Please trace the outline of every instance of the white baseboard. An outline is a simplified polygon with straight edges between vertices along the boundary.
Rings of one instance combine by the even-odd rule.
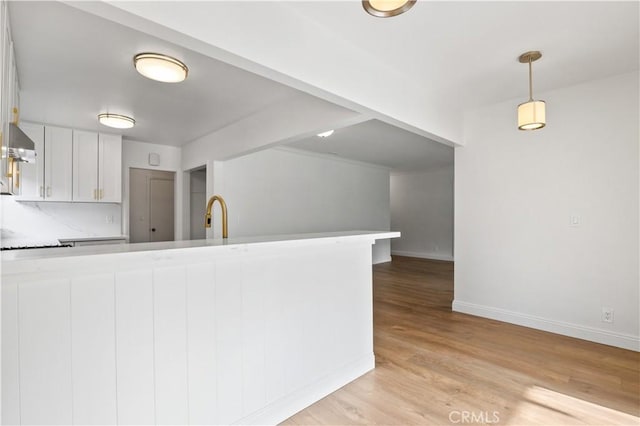
[[[277,400],[265,407],[233,424],[246,425],[273,425],[278,424],[300,411],[309,406],[345,385],[375,368],[375,358],[373,353],[369,356],[367,356],[346,365],[337,371],[315,382],[300,389],[281,399]]]
[[[376,264],[391,262],[392,260],[391,256],[390,256],[380,259],[378,259],[372,263],[375,265]]]
[[[593,328],[535,316],[488,306],[474,304],[457,300],[454,300],[452,307],[453,311],[496,320],[567,336],[635,351],[640,353],[640,337]]]
[[[392,250],[390,254],[394,255],[419,258],[434,260],[450,261],[454,261],[454,257],[451,255],[439,253],[416,252],[408,251],[404,251]]]

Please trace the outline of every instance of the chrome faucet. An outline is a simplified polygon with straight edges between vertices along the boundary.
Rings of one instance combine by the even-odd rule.
[[[207,206],[205,218],[205,228],[211,228],[212,212],[212,208],[215,201],[219,201],[222,211],[222,238],[228,238],[227,205],[222,197],[218,195],[213,195],[209,200]]]

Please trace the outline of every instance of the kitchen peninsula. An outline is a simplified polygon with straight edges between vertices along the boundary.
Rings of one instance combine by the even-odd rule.
[[[212,240],[184,241],[7,252],[2,253],[2,423],[23,424],[273,424],[281,421],[373,368],[371,245],[377,240],[398,237],[399,232],[342,232]]]

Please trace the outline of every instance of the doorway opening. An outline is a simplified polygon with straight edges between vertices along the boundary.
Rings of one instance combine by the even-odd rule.
[[[165,241],[171,241],[175,240],[174,223],[174,215],[175,172],[130,168],[129,195],[129,204],[130,243]]]
[[[193,240],[206,238],[206,230],[204,226],[204,220],[206,211],[206,179],[207,171],[206,166],[198,169],[191,170],[189,174],[190,176],[190,211],[189,215],[190,219],[190,239]]]

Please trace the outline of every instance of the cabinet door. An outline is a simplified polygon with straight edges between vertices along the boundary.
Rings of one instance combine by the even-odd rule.
[[[73,134],[73,201],[98,201],[98,134],[94,132],[79,131],[75,130]]]
[[[71,201],[72,197],[72,130],[64,128],[45,126],[45,162],[44,167],[45,181],[45,199],[51,201]]]
[[[44,125],[31,123],[22,122],[19,126],[28,137],[34,142],[35,146],[36,158],[35,163],[21,163],[21,198],[30,199],[44,199],[44,138],[45,136]]]
[[[109,135],[99,134],[99,151],[98,155],[99,161],[99,197],[101,202],[108,202],[121,203],[122,194],[122,137],[119,135]]]

